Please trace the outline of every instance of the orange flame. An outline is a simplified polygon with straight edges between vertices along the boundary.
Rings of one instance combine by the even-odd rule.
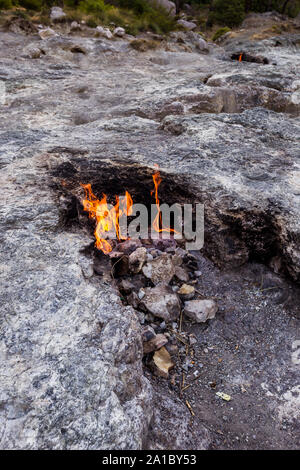
[[[243,62],[242,61],[243,54],[240,54],[239,58],[239,62]]]
[[[85,198],[83,201],[83,206],[85,211],[89,212],[89,217],[96,220],[96,228],[94,233],[96,240],[96,247],[101,250],[106,254],[112,251],[112,245],[104,238],[105,234],[113,230],[114,230],[118,239],[126,239],[127,237],[122,236],[119,223],[119,219],[123,214],[130,215],[132,214],[132,208],[133,202],[130,194],[126,191],[125,198],[122,198],[121,203],[117,196],[115,206],[109,208],[107,201],[107,197],[104,193],[101,200],[98,200],[96,196],[93,193],[90,184],[81,184],[85,191]]]
[[[176,230],[169,227],[164,227],[162,221],[162,216],[160,208],[160,204],[158,196],[158,188],[162,180],[159,170],[157,170],[152,176],[155,188],[151,193],[151,195],[155,194],[155,198],[157,210],[157,214],[152,224],[153,227],[156,232],[160,233],[164,232],[171,233],[178,233]]]
[[[91,184],[81,184],[85,191],[85,199],[82,200],[84,210],[89,213],[89,217],[96,220],[96,228],[94,233],[96,240],[95,246],[106,254],[112,252],[112,245],[106,240],[107,236],[104,236],[113,230],[114,230],[118,240],[125,240],[129,237],[121,234],[120,217],[125,214],[128,216],[132,215],[132,211],[133,201],[130,193],[126,190],[125,197],[120,199],[116,196],[116,205],[109,207],[106,194],[103,194],[101,201],[94,195],[91,188]],[[157,210],[157,214],[152,224],[155,231],[159,233],[163,232],[172,233],[177,233],[175,229],[164,227],[162,221],[162,217],[158,195],[158,188],[162,180],[162,179],[158,170],[153,175],[154,189],[151,193],[151,195],[155,194],[155,199]]]

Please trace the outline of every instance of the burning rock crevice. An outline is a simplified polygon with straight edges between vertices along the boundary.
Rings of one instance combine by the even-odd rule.
[[[92,244],[83,249],[83,254],[91,258],[94,280],[100,279],[114,287],[123,305],[133,308],[142,326],[142,336],[144,351],[144,364],[157,375],[166,378],[173,375],[172,370],[176,373],[179,345],[182,341],[192,345],[193,340],[181,330],[183,319],[202,324],[215,316],[219,307],[213,298],[208,298],[201,289],[200,272],[197,254],[186,251],[184,247],[184,241],[179,241],[170,236],[168,240],[158,239],[118,240],[111,244],[112,250],[105,254]],[[261,211],[231,211],[223,207],[216,208],[212,201],[206,201],[206,229],[204,253],[221,267],[239,267],[251,258],[271,264],[275,270],[288,271],[282,264],[282,255],[278,238],[278,228],[272,215]],[[122,195],[127,189],[135,201],[144,203],[148,208],[153,201],[153,170],[136,165],[106,164],[102,163],[101,172],[92,167],[87,173],[78,166],[71,167],[65,164],[54,172],[58,189],[65,206],[63,222],[67,228],[71,223],[91,232],[95,231],[95,221],[88,218],[82,206],[83,192],[80,183],[90,181],[98,198],[104,190],[109,200],[116,194]],[[176,202],[193,202],[192,191],[184,189],[184,178],[178,184],[178,177],[174,178],[170,175],[163,175],[163,181],[160,188],[160,201],[172,204]],[[66,171],[70,176],[68,180],[61,180],[61,173],[66,177]],[[123,398],[122,392],[119,398],[126,401],[127,391]]]
[[[281,261],[276,263],[279,272],[292,278],[297,281],[297,272],[293,271],[283,249],[285,238],[281,231],[281,227],[274,214],[267,211],[255,209],[243,210],[230,210],[227,203],[216,205],[212,199],[198,190],[185,175],[179,176],[164,173],[159,190],[161,203],[172,204],[176,203],[180,204],[200,202],[204,203],[205,211],[205,239],[203,253],[222,269],[240,266],[250,260],[256,260],[272,266],[275,258]],[[55,182],[55,189],[59,194],[59,202],[61,209],[61,225],[62,229],[79,226],[93,234],[95,227],[94,221],[88,218],[82,207],[83,191],[79,183],[90,182],[94,192],[99,198],[104,191],[110,202],[114,202],[115,195],[124,195],[126,189],[130,193],[134,201],[143,204],[148,208],[155,202],[151,193],[153,189],[153,183],[152,179],[153,169],[136,164],[128,165],[118,162],[89,162],[73,159],[73,165],[64,163],[54,170]],[[95,271],[103,272],[101,265],[103,256],[98,251],[95,264]],[[122,268],[124,261],[117,266],[117,273]]]

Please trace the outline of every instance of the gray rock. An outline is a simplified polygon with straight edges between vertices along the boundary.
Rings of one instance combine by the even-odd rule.
[[[109,29],[108,28],[104,28],[101,26],[97,26],[96,29],[96,36],[99,37],[105,37],[107,39],[112,39],[113,35]]]
[[[134,273],[139,273],[141,270],[147,258],[147,252],[146,248],[142,247],[141,247],[139,248],[138,248],[133,252],[129,255],[129,266],[130,270]]]
[[[164,334],[158,334],[153,337],[147,341],[143,341],[143,346],[144,354],[147,354],[154,351],[158,350],[162,347],[166,345],[168,342],[168,340]]]
[[[19,57],[28,44],[42,45],[38,37],[25,35],[33,30],[29,22],[18,21],[14,26],[21,37],[9,31],[0,32],[5,47],[0,48],[1,78],[6,87],[5,106],[0,106],[1,148],[1,185],[4,196],[0,216],[1,246],[0,260],[2,323],[0,350],[1,392],[0,420],[2,432],[1,448],[42,449],[141,449],[154,409],[149,385],[142,372],[142,345],[138,321],[143,315],[123,306],[108,281],[81,267],[82,250],[91,249],[95,240],[84,231],[94,232],[92,221],[77,216],[82,197],[80,182],[90,182],[98,196],[103,190],[114,196],[114,188],[132,189],[137,203],[151,190],[151,174],[154,161],[159,164],[163,180],[160,196],[163,203],[171,199],[188,202],[201,201],[205,206],[205,254],[220,266],[237,267],[254,257],[266,260],[276,257],[276,269],[300,282],[299,213],[299,133],[296,83],[300,55],[296,53],[297,34],[285,34],[267,41],[247,41],[243,46],[256,55],[268,56],[277,66],[229,60],[240,39],[230,37],[224,41],[224,50],[214,47],[209,55],[199,54],[188,32],[183,33],[192,52],[184,53],[183,44],[170,37],[164,69],[134,52],[128,53],[127,41],[114,41],[114,49],[106,39],[80,38],[80,45],[90,52],[86,55],[70,53],[70,37],[56,36],[42,42],[48,62]],[[169,449],[179,444],[171,426],[163,432],[158,426],[153,445]],[[99,119],[74,127],[74,110],[81,110],[84,99],[85,109],[96,110]],[[156,114],[167,102],[182,102],[185,114],[165,116],[161,124]],[[204,113],[200,105],[206,94],[213,103],[215,112]],[[68,209],[60,201],[61,192],[69,200]],[[151,50],[151,56],[161,57],[162,51]],[[147,320],[153,321],[153,314],[146,313]],[[200,112],[191,110],[198,104]],[[141,302],[136,293],[136,306]]]
[[[41,49],[33,45],[32,45],[25,47],[23,50],[23,57],[25,57],[33,59],[37,59],[41,57],[42,53]]]
[[[59,35],[51,28],[46,28],[38,31],[38,33],[41,39],[44,40],[50,38],[56,37]]]
[[[177,24],[181,25],[183,27],[188,30],[192,30],[196,28],[197,28],[197,24],[193,22],[184,20],[185,19],[181,19],[177,21]]]
[[[52,7],[50,13],[50,19],[55,22],[57,21],[61,21],[65,19],[66,18],[66,14],[61,7],[60,7],[54,6],[56,7]]]
[[[120,37],[124,37],[124,36],[126,33],[125,29],[121,27],[118,27],[114,29],[113,34],[115,36]]]
[[[185,269],[183,267],[179,266],[175,266],[175,275],[177,279],[183,282],[188,282],[189,280],[189,275]]]
[[[144,275],[149,279],[156,285],[160,283],[164,283],[168,284],[173,277],[175,273],[175,269],[174,265],[172,261],[172,256],[167,254],[163,254],[150,261],[149,260],[142,270]]]
[[[173,320],[177,319],[180,313],[180,303],[178,297],[172,290],[169,286],[162,284],[158,285],[153,288],[144,288],[145,295],[142,301],[143,306],[152,314],[157,317],[162,318],[165,322],[169,322]]]
[[[73,21],[70,26],[70,31],[72,32],[81,31],[82,29],[81,25],[76,21]]]
[[[206,299],[202,300],[194,300],[186,301],[184,305],[184,313],[191,319],[196,322],[201,323],[213,318],[214,318],[218,310],[218,307],[215,301],[210,299]]]

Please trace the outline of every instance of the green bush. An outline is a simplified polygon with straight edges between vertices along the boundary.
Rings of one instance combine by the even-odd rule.
[[[214,40],[212,41],[215,41],[225,34],[226,33],[231,31],[231,29],[227,27],[221,27],[223,28],[219,28],[214,35],[212,39]]]
[[[11,0],[0,0],[0,10],[3,9],[3,10],[8,9],[12,7],[12,3]]]
[[[29,10],[33,10],[37,11],[41,10],[41,9],[43,5],[43,1],[41,0],[19,0],[18,3],[20,6]]]
[[[88,14],[92,14],[96,16],[101,16],[111,7],[104,3],[104,0],[84,0],[79,3],[79,7],[83,12]]]
[[[151,7],[147,1],[145,0],[120,0],[117,2],[121,8],[131,9],[132,10],[138,15],[142,15],[147,12],[151,11]]]
[[[229,27],[233,27],[239,25],[243,20],[245,16],[245,0],[215,0],[213,4],[213,10],[210,16],[209,21],[212,23],[222,24]]]

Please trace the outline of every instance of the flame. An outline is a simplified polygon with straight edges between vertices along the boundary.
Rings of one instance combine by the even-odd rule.
[[[239,58],[239,62],[242,62],[243,53],[241,54],[240,54]]]
[[[85,197],[82,202],[84,210],[89,213],[89,217],[96,220],[96,228],[94,233],[96,240],[95,246],[106,254],[112,252],[112,246],[107,239],[107,234],[113,230],[116,235],[118,240],[124,240],[128,239],[127,234],[125,235],[121,234],[120,219],[122,215],[130,216],[132,213],[133,200],[129,192],[127,190],[124,197],[120,199],[117,195],[115,206],[108,205],[106,193],[102,195],[102,199],[99,201],[92,191],[91,184],[84,184],[80,183],[85,192]],[[154,189],[151,193],[151,195],[155,194],[155,201],[157,209],[157,213],[152,225],[155,231],[159,233],[163,232],[172,233],[178,233],[176,230],[169,227],[164,227],[162,221],[162,217],[158,195],[158,188],[162,180],[158,169],[152,176],[154,184]]]
[[[153,227],[156,232],[160,233],[164,232],[171,233],[178,233],[176,230],[169,227],[164,227],[162,221],[162,216],[160,208],[160,204],[158,196],[158,188],[162,180],[159,170],[157,170],[152,176],[154,184],[155,190],[151,191],[151,195],[155,194],[155,199],[157,210],[157,214],[152,224]]]
[[[109,207],[106,194],[103,194],[102,200],[98,200],[96,196],[92,193],[91,184],[81,184],[85,191],[85,199],[83,199],[83,209],[89,213],[89,217],[96,220],[96,228],[94,233],[96,240],[95,246],[106,254],[112,252],[112,246],[106,239],[105,234],[106,234],[114,229],[118,239],[126,239],[127,237],[122,236],[119,223],[120,218],[123,214],[130,215],[132,214],[132,209],[133,201],[130,194],[126,191],[125,198],[122,198],[121,203],[118,197],[116,197],[116,205],[110,208]]]

